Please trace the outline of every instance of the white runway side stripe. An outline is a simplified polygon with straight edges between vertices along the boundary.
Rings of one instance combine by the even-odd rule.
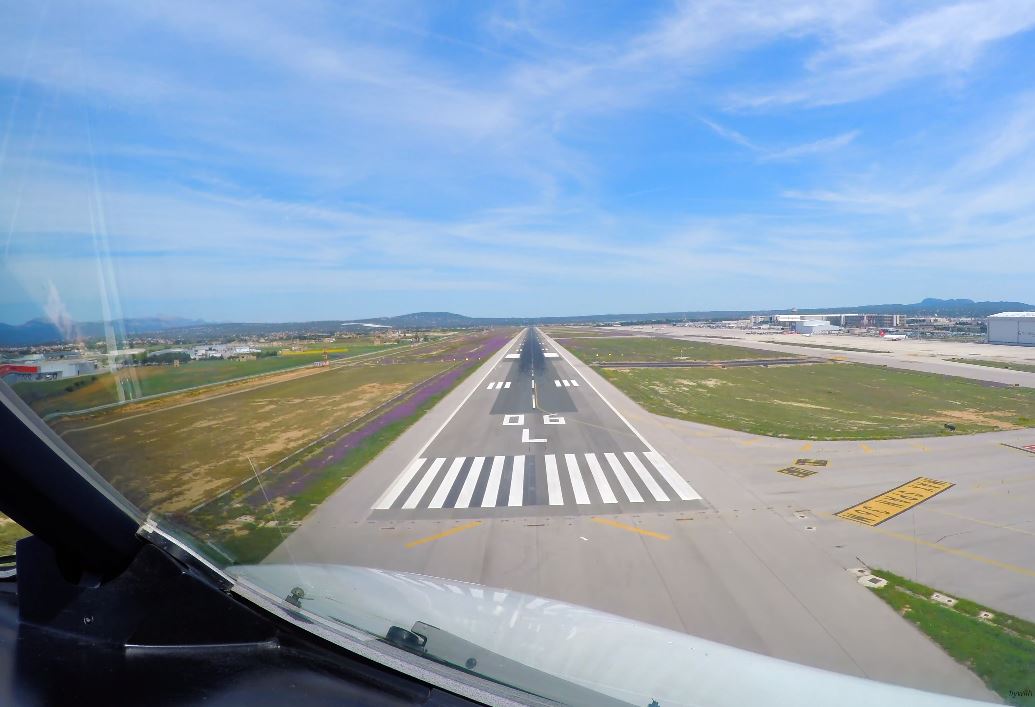
[[[576,455],[574,454],[565,454],[565,460],[568,470],[570,479],[573,489],[574,496],[577,504],[589,504],[590,500],[583,480],[581,474]]]
[[[548,453],[545,457],[545,471],[547,480],[548,494],[548,501],[549,505],[564,505],[562,490],[557,467],[556,456]]]
[[[626,452],[625,455],[631,465],[657,502],[658,501],[669,501],[668,497],[635,454],[632,452]]]
[[[453,485],[466,458],[467,457],[459,457],[454,459],[437,490],[429,505],[430,508],[442,508],[447,496]]]
[[[617,503],[617,500],[607,481],[602,468],[597,458],[596,454],[588,453],[585,456],[598,491],[604,503]]]
[[[513,458],[510,488],[508,502],[508,506],[523,506],[524,474],[525,459],[524,455],[518,455]]]
[[[642,497],[631,480],[617,457],[615,453],[605,453],[605,457],[629,501],[638,503],[643,501]]]
[[[403,506],[404,509],[411,509],[416,507],[446,460],[445,458],[436,458],[425,473],[406,501]]]
[[[469,507],[475,488],[480,477],[481,470],[485,459],[484,457],[475,457],[470,468],[455,505],[456,508],[465,508]]]
[[[418,458],[413,461],[408,468],[404,470],[375,505],[374,508],[383,510],[391,507],[395,502],[399,496],[419,470],[426,460],[425,458]]]
[[[702,498],[668,463],[657,451],[650,451],[643,453],[647,458],[671,486],[682,500],[696,500]]]
[[[483,508],[488,507],[495,507],[499,491],[505,457],[501,456],[495,456],[493,460],[488,478],[487,484],[484,492],[481,505]]]

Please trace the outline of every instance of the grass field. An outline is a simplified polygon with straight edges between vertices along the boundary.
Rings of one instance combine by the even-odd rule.
[[[252,475],[252,464],[260,470],[297,448],[398,394],[409,386],[449,367],[444,361],[378,366],[342,367],[256,389],[139,412],[122,408],[88,418],[63,419],[51,425],[100,473],[133,502],[148,510],[174,513],[191,507],[216,491]]]
[[[282,542],[306,516],[344,483],[361,470],[387,446],[443,397],[446,390],[421,404],[414,413],[391,423],[365,439],[348,454],[321,470],[295,493],[288,496],[274,495],[269,504],[254,505],[236,494],[228,495],[225,500],[208,506],[192,516],[190,522],[208,542],[218,547],[237,564],[259,563]]]
[[[825,363],[811,365],[717,369],[605,369],[600,372],[628,395],[653,413],[764,435],[805,439],[885,439],[949,434],[943,424],[956,424],[956,434],[991,431],[1035,425],[1035,389],[990,387],[966,379],[858,364]]]
[[[958,358],[954,358],[950,361],[975,365],[1035,373],[1035,364],[1025,364],[987,360]]]
[[[462,333],[418,345],[392,348],[391,352],[326,368],[308,369],[253,382],[178,394],[80,416],[53,419],[50,426],[116,488],[145,511],[154,511],[184,526],[200,541],[225,545],[227,554],[239,560],[262,558],[306,514],[384,448],[393,438],[511,337],[513,330]],[[265,470],[258,484],[255,472]]]
[[[628,336],[632,334],[619,328],[605,328],[573,327],[555,326],[541,328],[544,333],[554,338],[564,338],[568,337],[583,338]]]
[[[787,358],[789,354],[726,345],[692,341],[684,341],[665,338],[635,337],[573,339],[564,342],[564,347],[586,363],[602,362],[653,361],[713,361],[780,357]]]
[[[951,608],[929,600],[934,589],[875,568],[872,573],[889,581],[885,587],[872,590],[899,613],[937,643],[958,662],[968,667],[1008,704],[1035,707],[1035,624],[979,605],[962,598]],[[982,610],[996,615],[987,621],[978,617]]]
[[[322,359],[322,351],[288,356],[265,357],[252,360],[206,360],[192,361],[179,366],[145,366],[121,369],[115,373],[106,373],[61,380],[16,383],[12,388],[40,415],[86,409],[119,401],[117,386],[122,386],[126,398],[132,399],[226,381],[241,377],[271,373],[309,364]],[[395,345],[357,345],[331,357],[345,358],[387,349]]]

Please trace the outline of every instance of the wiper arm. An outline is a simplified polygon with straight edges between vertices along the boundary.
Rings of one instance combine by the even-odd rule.
[[[524,692],[529,692],[528,686],[535,686],[537,696],[564,704],[577,705],[623,706],[628,707],[628,703],[557,677],[501,655],[429,624],[417,621],[410,630],[395,626],[391,627],[386,635],[386,641],[399,648]]]

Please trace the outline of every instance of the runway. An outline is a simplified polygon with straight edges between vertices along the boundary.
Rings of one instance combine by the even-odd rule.
[[[896,614],[845,570],[856,565],[816,541],[815,522],[797,519],[793,486],[765,496],[716,450],[739,446],[746,435],[722,443],[675,422],[646,412],[544,334],[533,328],[524,330],[317,509],[266,561],[341,563],[478,583],[583,605],[807,665],[955,695],[995,699],[982,683]],[[821,478],[797,479],[767,470],[769,475],[794,483]],[[858,502],[872,495],[851,495]]]
[[[446,423],[404,468],[372,507],[371,518],[380,519],[508,517],[517,515],[625,513],[663,509],[671,511],[703,508],[699,495],[643,437],[618,412],[534,330],[529,330],[511,347],[484,383],[477,385]]]

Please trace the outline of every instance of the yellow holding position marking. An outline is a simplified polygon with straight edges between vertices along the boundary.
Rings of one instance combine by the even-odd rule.
[[[447,537],[462,531],[468,529],[481,525],[481,521],[472,521],[472,522],[457,526],[446,530],[439,533],[415,540],[405,544],[405,548],[412,548],[430,542]]]
[[[838,517],[870,526],[876,526],[895,516],[952,487],[954,483],[922,477],[913,480],[852,507],[847,508],[835,514]]]
[[[637,533],[646,536],[664,540],[669,540],[671,536],[661,533],[642,529],[635,526],[619,522],[611,519],[599,517],[593,517],[592,521],[625,530]]]

